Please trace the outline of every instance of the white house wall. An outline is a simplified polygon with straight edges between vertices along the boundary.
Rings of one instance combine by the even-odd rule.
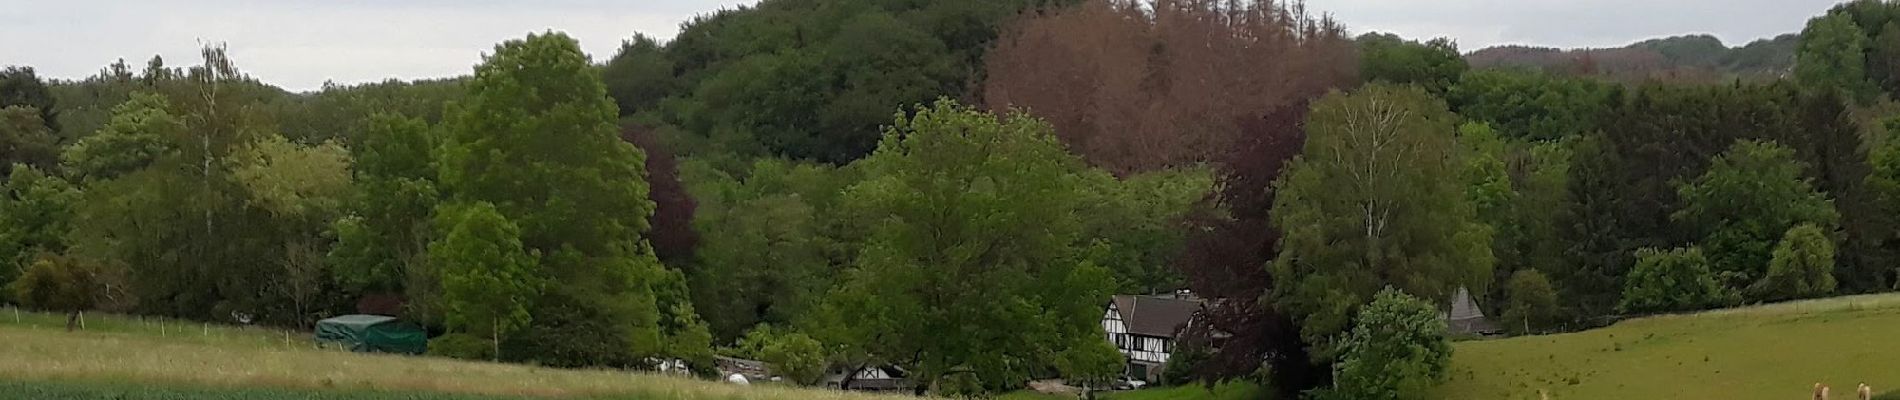
[[[1129,334],[1117,308],[1112,302],[1108,306],[1102,321],[1102,325],[1106,334],[1106,339],[1116,346],[1119,351],[1131,361],[1153,364],[1165,364],[1172,349],[1171,339]]]

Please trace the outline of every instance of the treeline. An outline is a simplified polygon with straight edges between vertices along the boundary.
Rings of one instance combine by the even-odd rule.
[[[568,366],[654,367],[675,358],[704,373],[714,353],[762,359],[791,381],[815,385],[829,372],[896,364],[911,372],[918,393],[995,393],[1052,375],[1093,386],[1120,372],[1122,360],[1101,334],[1098,320],[1109,294],[1190,290],[1209,301],[1167,368],[1182,380],[1259,379],[1288,396],[1391,399],[1443,379],[1450,351],[1437,310],[1463,288],[1510,332],[1578,330],[1633,315],[1893,289],[1900,179],[1883,31],[1900,6],[1874,0],[1845,4],[1814,20],[1801,37],[1791,80],[1644,75],[1640,80],[1525,68],[1474,68],[1450,40],[1417,41],[1386,34],[1350,35],[1338,22],[1309,16],[1300,4],[1200,0],[951,2],[773,0],[696,17],[669,43],[637,35],[598,65],[558,32],[500,43],[467,78],[325,87],[321,92],[291,94],[248,78],[216,47],[195,67],[111,65],[83,81],[44,82],[22,67],[0,73],[0,160],[11,166],[0,202],[1,275],[10,302],[66,311],[101,310],[300,327],[320,317],[361,311],[402,315],[442,333],[430,347],[442,355]],[[1641,45],[1698,66],[1734,65],[1702,39],[1680,37]]]
[[[1717,38],[1706,34],[1687,35],[1645,40],[1616,48],[1564,49],[1515,45],[1495,46],[1474,51],[1465,56],[1474,68],[1531,68],[1557,74],[1598,77],[1628,83],[1656,80],[1707,83],[1717,83],[1737,78],[1754,81],[1765,81],[1783,78],[1791,72],[1795,63],[1795,50],[1801,36],[1791,33],[1749,42],[1741,46],[1730,47]]]

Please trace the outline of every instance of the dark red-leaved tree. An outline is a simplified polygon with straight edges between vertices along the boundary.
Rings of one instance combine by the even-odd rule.
[[[681,268],[691,260],[698,238],[690,225],[697,205],[678,179],[678,167],[676,158],[658,137],[654,129],[637,123],[625,123],[622,128],[621,138],[641,149],[645,154],[645,167],[649,189],[649,198],[656,203],[654,214],[649,219],[650,227],[646,237],[654,248],[656,257],[666,265],[676,269]]]
[[[982,102],[996,113],[1018,107],[1052,123],[1058,137],[1092,164],[1120,175],[1206,162],[1218,171],[1219,187],[1182,225],[1190,231],[1185,251],[1175,263],[1193,291],[1211,300],[1201,319],[1187,327],[1188,341],[1215,346],[1212,358],[1196,366],[1193,374],[1210,382],[1247,376],[1269,363],[1275,388],[1290,394],[1324,382],[1326,369],[1310,364],[1294,322],[1260,301],[1273,283],[1264,266],[1275,255],[1279,234],[1271,227],[1272,185],[1285,163],[1303,147],[1302,121],[1310,101],[1333,89],[1357,83],[1357,54],[1341,28],[1328,19],[1308,17],[1302,4],[1262,0],[1156,0],[1152,1],[1100,0],[1024,19],[1005,29],[987,60]]]

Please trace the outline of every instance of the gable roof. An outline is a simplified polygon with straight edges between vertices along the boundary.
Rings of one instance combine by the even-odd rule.
[[[1129,333],[1141,335],[1168,338],[1174,338],[1177,331],[1191,319],[1194,313],[1201,308],[1202,303],[1198,300],[1161,296],[1123,295],[1114,295],[1112,305],[1118,310]]]

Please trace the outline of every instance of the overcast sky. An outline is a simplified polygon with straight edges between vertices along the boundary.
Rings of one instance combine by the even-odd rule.
[[[556,0],[534,1],[466,0],[160,0],[138,1],[70,0],[0,0],[0,65],[33,65],[44,77],[83,78],[120,57],[137,67],[154,54],[163,55],[174,66],[195,63],[200,42],[225,42],[239,67],[261,80],[295,90],[313,90],[327,80],[343,83],[465,75],[496,42],[551,28],[575,36],[597,61],[610,57],[621,41],[637,32],[667,39],[674,35],[680,23],[694,15],[757,0]],[[1453,37],[1467,51],[1498,44],[1527,44],[1568,48],[1620,46],[1644,38],[1691,33],[1712,33],[1731,45],[1798,30],[1808,18],[1822,12],[1837,0],[1308,0],[1309,11],[1330,13],[1356,32],[1387,31],[1410,37]]]

